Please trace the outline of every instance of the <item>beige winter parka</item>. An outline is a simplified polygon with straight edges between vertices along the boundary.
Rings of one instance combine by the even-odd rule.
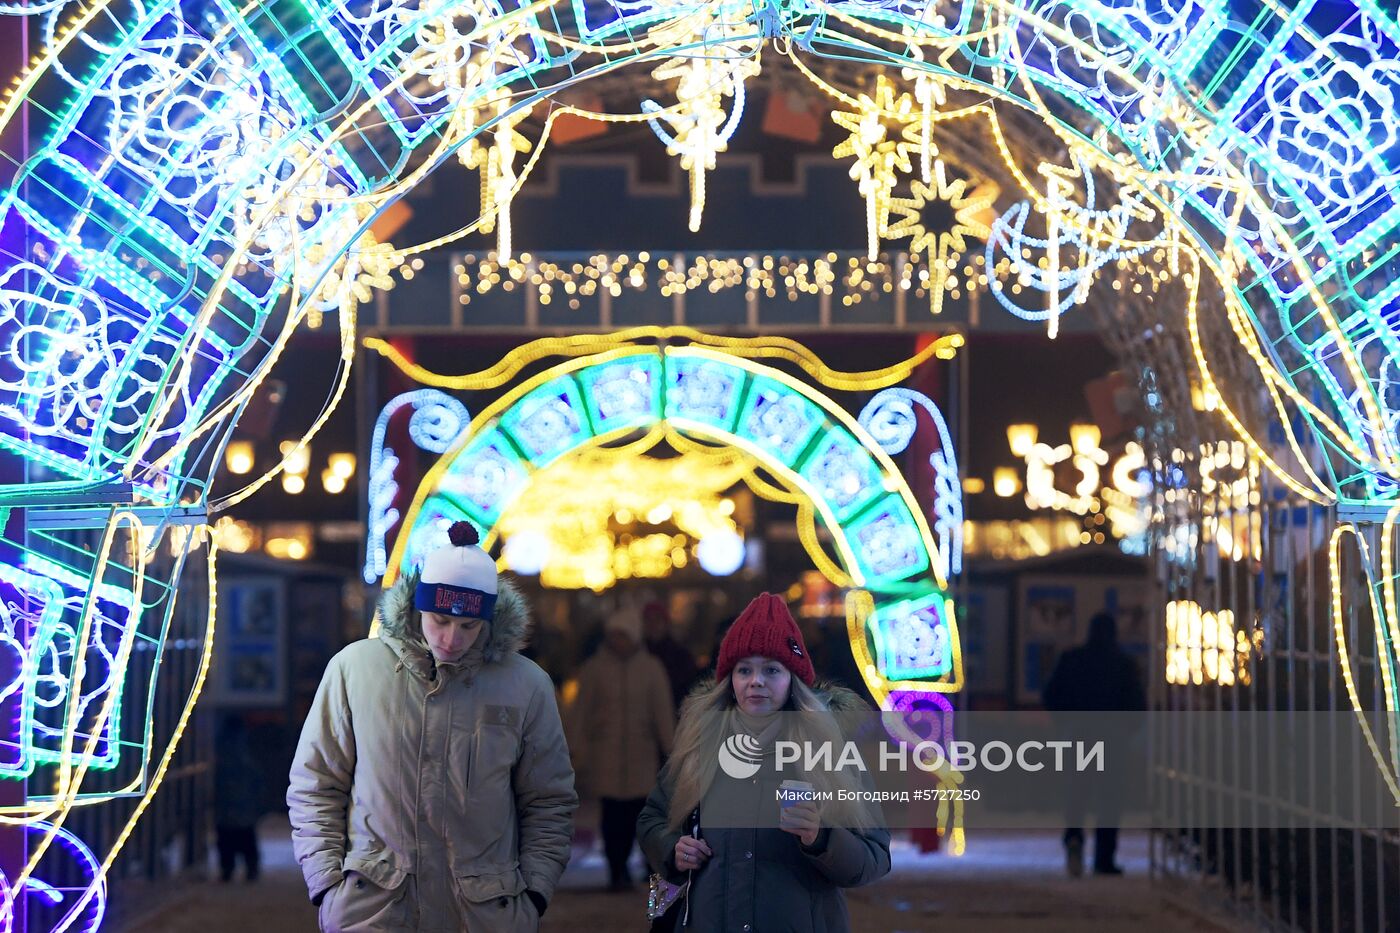
[[[580,669],[578,693],[567,715],[569,746],[578,767],[581,789],[590,796],[619,799],[639,799],[647,797],[664,756],[670,753],[675,723],[669,682],[663,666],[655,657],[640,648],[624,659],[604,644]]]
[[[303,730],[291,771],[288,795],[294,846],[312,900],[320,905],[320,928],[338,933],[389,930],[522,933],[538,929],[539,905],[547,903],[568,860],[577,795],[552,684],[542,669],[517,653],[526,641],[529,620],[524,598],[506,581],[501,581],[495,615],[466,656],[453,664],[436,663],[423,639],[418,611],[413,606],[415,576],[402,577],[380,600],[380,636],[351,644],[331,659]]]

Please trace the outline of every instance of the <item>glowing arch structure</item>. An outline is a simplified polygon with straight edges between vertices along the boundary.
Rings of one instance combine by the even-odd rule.
[[[900,471],[862,425],[828,398],[777,369],[703,346],[626,347],[562,363],[516,387],[477,416],[425,477],[407,512],[389,564],[396,574],[418,566],[427,552],[446,543],[446,528],[460,519],[474,523],[485,537],[536,472],[572,451],[601,445],[661,424],[698,439],[740,447],[813,503],[852,586],[868,594],[869,607],[851,628],[852,649],[868,686],[881,702],[893,694],[959,691],[962,669],[957,625],[938,544]]]
[[[656,66],[658,80],[716,92],[648,103],[629,118],[649,121],[690,172],[699,215],[705,172],[725,143],[764,45],[776,46],[828,93],[848,125],[881,124],[878,146],[857,129],[841,157],[853,159],[876,237],[900,230],[933,248],[910,220],[926,199],[961,195],[926,176],[909,198],[895,197],[891,173],[908,172],[941,132],[979,123],[993,138],[1003,177],[1014,181],[988,230],[988,250],[1055,315],[1069,311],[1114,260],[1162,249],[1184,284],[1197,375],[1252,451],[1298,495],[1318,502],[1388,507],[1400,494],[1400,274],[1400,108],[1400,22],[1377,1],[1276,0],[1251,6],[1249,23],[1233,17],[1230,0],[784,0],[691,2],[544,0],[508,8],[491,0],[89,0],[0,1],[0,12],[38,15],[45,48],[0,103],[0,132],[32,101],[32,149],[0,196],[0,445],[52,471],[53,479],[0,491],[7,504],[36,513],[117,500],[150,509],[148,533],[159,544],[177,503],[201,511],[224,429],[272,366],[288,336],[308,315],[338,314],[349,362],[356,306],[410,253],[448,241],[393,248],[368,234],[375,217],[443,161],[459,156],[483,173],[486,215],[457,233],[494,227],[509,251],[509,198],[533,163],[513,164],[532,144],[517,131],[523,116],[559,89],[610,69]],[[85,773],[105,756],[102,738],[119,690],[90,705],[73,683],[56,755],[66,780],[41,815],[61,814],[80,795]],[[114,661],[109,685],[122,685],[133,631],[142,625],[158,648],[165,629],[149,610],[118,621],[120,645],[97,647],[96,597],[71,604],[72,640]],[[109,559],[114,536],[144,521],[114,511],[97,552],[64,555],[89,597],[115,568],[130,590],[171,585]],[[885,65],[887,87],[854,95],[824,84],[809,64],[822,56]],[[1222,385],[1202,328],[1211,314],[1253,364],[1253,386]],[[1016,152],[998,107],[1033,116],[1059,140],[1057,151]],[[2,767],[19,774],[46,746],[28,724],[0,744]],[[1398,648],[1390,555],[1374,571],[1390,645]],[[1262,400],[1278,437],[1255,439],[1247,412]],[[1011,312],[1040,315],[1040,303],[1017,299],[991,282]],[[20,582],[38,597],[53,591],[47,582]],[[60,669],[82,672],[70,649]]]
[[[778,39],[797,61],[851,56],[888,65],[919,98],[922,110],[897,87],[856,99],[831,88],[834,109],[890,122],[889,148],[853,141],[849,152],[883,234],[893,211],[888,171],[945,128],[988,120],[1009,174],[1020,183],[989,242],[1046,294],[1056,315],[1112,258],[1167,244],[1197,293],[1215,278],[1238,336],[1263,375],[1291,451],[1266,461],[1302,493],[1319,500],[1388,498],[1400,477],[1394,366],[1400,289],[1392,270],[1400,168],[1400,24],[1374,0],[1358,0],[1351,11],[1309,0],[1269,4],[1247,25],[1232,18],[1227,0],[849,2],[569,3],[547,0],[509,9],[490,0],[294,0],[239,5],[209,0],[76,4],[53,1],[26,8],[45,16],[52,41],[0,111],[3,126],[27,96],[53,110],[38,146],[0,202],[0,239],[25,246],[0,271],[7,366],[0,379],[0,442],[81,482],[133,478],[166,502],[197,478],[179,476],[190,438],[232,408],[275,357],[282,336],[306,314],[338,309],[350,326],[356,297],[404,257],[367,234],[374,217],[437,165],[459,153],[471,165],[489,163],[479,133],[516,152],[532,147],[514,128],[539,100],[594,73],[708,49],[732,66],[708,77],[734,99],[734,113],[652,102],[641,113],[689,166],[702,196],[704,169],[726,142],[763,44]],[[1066,146],[1062,164],[1022,164],[989,106],[939,110],[937,98],[963,88],[1040,116]],[[481,226],[509,225],[504,206],[526,170],[490,168]],[[1307,434],[1321,439],[1329,461],[1319,470],[1300,449]],[[1019,202],[1047,220],[1048,238],[1027,235]],[[1047,255],[1047,265],[1020,266],[1023,248]],[[1202,377],[1213,383],[1205,348],[1197,347]],[[1011,310],[1028,310],[998,289]]]

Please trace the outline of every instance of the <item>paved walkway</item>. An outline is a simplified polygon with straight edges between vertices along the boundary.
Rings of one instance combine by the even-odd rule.
[[[1048,833],[986,834],[970,838],[967,854],[957,859],[939,853],[920,855],[907,843],[896,841],[893,873],[875,885],[849,892],[853,929],[862,933],[915,933],[919,931],[974,933],[1070,933],[1228,931],[1242,928],[1183,912],[1176,897],[1148,883],[1145,835],[1126,835],[1119,856],[1128,873],[1122,878],[1067,878],[1056,835]],[[284,823],[265,826],[263,837],[265,877],[254,885],[243,883],[191,882],[165,892],[116,892],[112,931],[136,933],[316,933],[315,910],[307,903]],[[621,895],[601,893],[606,868],[597,849],[577,852],[544,922],[542,933],[645,930],[643,894]],[[137,902],[152,905],[137,913]]]

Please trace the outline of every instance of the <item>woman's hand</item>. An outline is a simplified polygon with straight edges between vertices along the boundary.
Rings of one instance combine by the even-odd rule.
[[[683,871],[695,870],[701,868],[713,854],[707,843],[692,836],[687,835],[681,837],[676,844],[674,852],[674,859],[677,869]]]
[[[784,808],[781,813],[780,828],[798,837],[803,845],[810,847],[814,844],[821,826],[819,811],[814,801],[802,801]]]

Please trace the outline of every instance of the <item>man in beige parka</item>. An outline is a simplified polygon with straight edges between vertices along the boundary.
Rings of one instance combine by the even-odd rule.
[[[604,623],[605,642],[581,668],[578,679],[579,689],[568,716],[569,741],[584,791],[599,798],[604,851],[609,865],[609,889],[617,893],[632,889],[627,863],[635,844],[636,823],[663,758],[671,752],[674,721],[669,683],[662,663],[642,648],[642,619],[634,606],[623,606]]]
[[[497,579],[494,561],[477,546],[477,531],[463,521],[451,528],[451,545],[429,553],[419,575],[405,575],[381,597],[379,637],[352,643],[331,660],[303,729],[290,776],[288,796],[295,851],[324,932],[408,930],[430,933],[534,933],[568,859],[577,794],[551,680],[537,665],[517,653],[527,639],[528,611],[523,598],[508,582]]]

